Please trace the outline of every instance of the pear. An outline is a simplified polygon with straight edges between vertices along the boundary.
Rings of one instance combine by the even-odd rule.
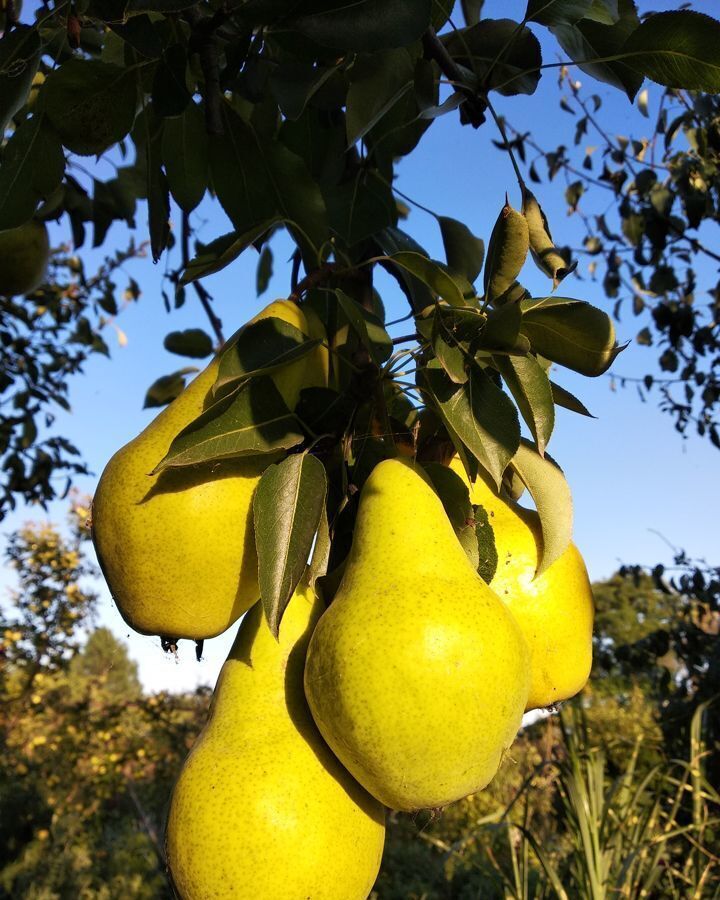
[[[498,561],[497,568],[490,585],[511,611],[523,632],[531,653],[531,682],[527,710],[545,707],[571,697],[581,690],[588,678],[592,662],[593,595],[585,563],[574,543],[542,574],[535,578],[542,541],[542,531],[538,513],[500,495],[480,474],[474,484],[469,483],[459,459],[453,458],[451,466],[469,486],[472,504],[484,506],[494,532]]]
[[[327,748],[313,722],[303,694],[303,669],[309,636],[324,607],[307,586],[300,586],[292,597],[281,622],[278,642],[271,634],[258,603],[246,616],[218,680],[207,725],[189,755],[173,791],[167,829],[167,860],[180,900],[305,900],[366,900],[378,873],[384,841],[384,809],[358,785]]]
[[[49,255],[49,239],[47,229],[44,223],[32,220],[22,225],[11,229],[0,231],[0,295],[10,296],[29,293],[37,288],[44,281]]]
[[[211,390],[218,373],[217,357],[194,381],[133,440],[112,457],[101,476],[92,506],[93,538],[100,565],[123,619],[138,632],[173,638],[207,639],[224,631],[258,599],[257,560],[252,523],[252,497],[264,469],[278,458],[276,454],[166,470],[156,475],[148,475],[166,453],[174,437],[212,402]],[[302,386],[327,384],[327,348],[320,346],[276,374],[274,382],[290,407],[295,407]],[[300,306],[285,300],[271,303],[255,319],[273,316],[290,322],[309,336],[310,328]]]
[[[328,611],[322,616],[310,642],[305,674],[305,692],[319,731],[344,765],[369,792],[388,807],[403,810],[440,807],[485,787],[493,777],[520,724],[529,689],[529,659],[522,633],[504,605],[470,565],[439,499],[421,469],[404,458],[381,461],[371,472],[362,491],[351,549],[339,588]]]

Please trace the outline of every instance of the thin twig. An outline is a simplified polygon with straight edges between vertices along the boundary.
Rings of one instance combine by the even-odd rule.
[[[193,287],[207,316],[219,347],[224,344],[224,338],[221,319],[217,316],[212,308],[212,297],[207,291],[198,281],[193,281]],[[189,214],[184,211],[182,218],[181,249],[183,270],[187,268],[189,261],[189,241],[190,235]]]
[[[465,119],[475,128],[480,127],[486,120],[485,111],[487,107],[487,103],[483,96],[469,86],[466,77],[461,69],[449,53],[446,47],[438,37],[434,28],[429,27],[423,36],[423,48],[426,58],[433,60],[437,63],[441,70],[453,83],[458,93],[462,94],[465,98],[462,109]]]

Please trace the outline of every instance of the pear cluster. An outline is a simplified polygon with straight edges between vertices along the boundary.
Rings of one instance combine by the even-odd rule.
[[[214,361],[143,433],[113,457],[102,476],[93,505],[93,535],[101,565],[121,613],[134,629],[167,637],[203,639],[220,633],[246,612],[218,682],[205,727],[187,759],[173,791],[167,826],[167,859],[176,894],[182,899],[365,900],[377,876],[383,851],[386,808],[409,811],[441,807],[484,788],[495,775],[526,710],[568,698],[582,687],[589,672],[593,602],[582,558],[574,545],[540,577],[535,578],[541,535],[536,515],[501,497],[481,480],[469,486],[473,503],[484,505],[493,525],[500,563],[489,586],[471,564],[422,465],[403,457],[377,463],[362,487],[352,543],[335,595],[328,606],[305,579],[297,587],[283,615],[277,639],[271,632],[258,599],[257,559],[252,524],[252,498],[263,469],[275,459],[230,461],[149,475],[177,433],[207,408],[218,371]],[[273,376],[291,409],[302,385],[327,383],[327,357],[323,352],[301,358]],[[308,335],[319,330],[295,304],[277,300],[259,315],[285,318]],[[464,479],[465,475],[455,459],[450,465]]]

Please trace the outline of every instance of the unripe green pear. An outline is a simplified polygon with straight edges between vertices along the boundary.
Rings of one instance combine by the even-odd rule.
[[[585,563],[574,543],[541,575],[535,577],[542,545],[542,530],[538,513],[498,495],[488,480],[479,475],[474,484],[468,483],[463,464],[456,458],[451,461],[451,468],[468,484],[472,504],[484,506],[494,533],[498,562],[490,586],[509,608],[524,634],[531,655],[531,685],[527,705],[528,710],[545,707],[571,697],[580,691],[588,679],[592,662],[593,595]]]
[[[220,634],[258,599],[257,561],[252,520],[252,497],[264,469],[278,458],[277,453],[244,459],[228,459],[200,465],[172,468],[149,475],[166,453],[174,437],[210,404],[219,363],[217,358],[132,441],[114,455],[101,476],[92,506],[93,539],[102,570],[120,612],[131,627],[142,633],[199,640]],[[295,405],[302,386],[327,384],[327,349],[321,346],[275,374],[274,382],[290,407]],[[288,300],[271,302],[256,318],[277,317],[289,322],[310,337],[310,329],[301,308]]]
[[[29,293],[37,288],[44,281],[49,255],[49,239],[47,229],[44,223],[32,220],[16,228],[0,231],[0,295],[10,296]]]
[[[332,754],[315,727],[303,693],[303,670],[308,639],[324,607],[308,588],[302,585],[290,600],[275,641],[258,603],[246,616],[219,678],[208,722],[184,766],[173,793],[167,828],[167,859],[180,900],[366,900],[378,873],[384,840],[384,809],[360,787]]]
[[[368,791],[388,807],[404,810],[440,807],[485,787],[495,774],[505,750],[511,743],[521,722],[529,687],[529,654],[519,628],[505,606],[471,566],[440,501],[421,469],[403,458],[380,461],[368,478],[362,491],[351,551],[335,598],[317,626],[310,643],[305,674],[306,697],[320,732],[344,765]]]

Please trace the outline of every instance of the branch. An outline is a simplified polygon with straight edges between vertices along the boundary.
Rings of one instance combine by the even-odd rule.
[[[211,305],[212,297],[207,291],[198,281],[193,281],[193,287],[207,316],[219,346],[224,345],[224,338],[221,319],[216,315]],[[183,210],[181,243],[182,263],[183,269],[187,268],[189,261],[189,239],[190,235],[189,214]]]
[[[198,9],[192,7],[185,11],[184,17],[193,30],[189,45],[190,52],[198,53],[200,65],[205,80],[203,92],[206,130],[211,135],[224,135],[224,127],[222,117],[222,96],[219,66],[219,45],[215,32],[226,21],[227,15],[222,9],[210,17],[203,17]]]
[[[425,57],[437,63],[440,69],[454,85],[457,92],[464,96],[465,100],[461,108],[461,121],[469,123],[475,128],[480,127],[486,120],[485,112],[487,104],[484,98],[477,92],[467,85],[465,74],[451,56],[432,26],[427,29],[422,40]]]
[[[303,293],[322,283],[330,277],[337,268],[337,265],[332,263],[324,263],[321,266],[307,274],[294,288],[288,299],[293,302],[298,304]]]

